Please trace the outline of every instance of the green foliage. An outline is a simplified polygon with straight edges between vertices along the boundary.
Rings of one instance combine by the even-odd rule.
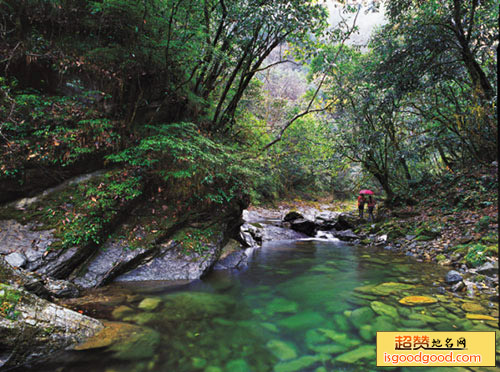
[[[130,147],[119,153],[106,156],[109,161],[142,168],[155,183],[172,190],[172,195],[185,199],[189,196],[199,201],[218,204],[227,203],[246,196],[245,181],[252,175],[252,170],[242,161],[236,147],[224,145],[202,135],[195,125],[191,123],[174,123],[145,127],[150,131],[150,135],[141,140],[137,146]]]
[[[181,243],[182,250],[184,254],[190,255],[194,253],[202,255],[209,250],[214,245],[213,239],[216,235],[216,230],[212,227],[201,229],[197,229],[191,228],[185,229],[174,235],[173,239]]]
[[[0,283],[0,316],[10,320],[16,320],[20,314],[19,311],[16,311],[16,307],[21,299],[21,293],[18,291],[13,289],[9,286]]]
[[[488,216],[484,216],[476,223],[475,230],[476,232],[480,232],[485,231],[489,229],[489,226],[492,221],[492,219]]]
[[[476,244],[469,246],[468,251],[464,258],[465,263],[469,266],[473,267],[477,267],[481,265],[487,261],[487,256],[492,256],[498,253],[498,246],[492,246],[488,247],[481,244]]]
[[[56,165],[64,167],[70,166],[96,153],[109,151],[114,148],[119,138],[110,119],[104,117],[95,107],[95,97],[101,97],[100,92],[85,91],[78,95],[72,96],[51,96],[35,91],[25,91],[17,89],[17,80],[9,80],[0,77],[0,93],[4,98],[4,104],[0,105],[0,132],[4,140],[0,144],[0,150],[3,154],[0,158],[0,178],[14,176],[22,172],[25,167],[29,167],[35,164],[39,166],[51,166]]]

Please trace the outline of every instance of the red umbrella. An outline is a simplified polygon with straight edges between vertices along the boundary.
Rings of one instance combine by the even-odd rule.
[[[359,193],[359,194],[372,195],[374,194],[374,192],[370,190],[366,189],[362,190]]]

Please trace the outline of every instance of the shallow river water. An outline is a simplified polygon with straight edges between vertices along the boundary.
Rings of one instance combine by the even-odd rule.
[[[62,353],[32,371],[87,372],[199,371],[211,372],[378,371],[375,362],[375,331],[412,330],[456,331],[461,330],[495,330],[495,323],[465,319],[469,307],[486,314],[492,314],[499,308],[488,299],[474,300],[438,293],[438,287],[442,285],[446,270],[438,265],[423,263],[387,250],[347,245],[339,241],[308,240],[269,243],[255,251],[246,269],[214,272],[202,280],[178,287],[159,283],[152,287],[137,285],[126,288],[125,300],[102,312],[108,319],[142,326],[131,333],[130,342],[123,340],[122,345]],[[424,306],[404,306],[398,300],[411,295],[424,295],[438,299],[437,303]],[[418,372],[433,370],[419,367]],[[452,368],[456,371],[472,369]],[[434,369],[444,372],[446,368]]]

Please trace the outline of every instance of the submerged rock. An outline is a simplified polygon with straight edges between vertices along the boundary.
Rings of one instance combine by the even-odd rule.
[[[321,314],[317,312],[311,311],[306,311],[300,313],[281,320],[278,323],[279,326],[292,330],[303,330],[320,326],[325,320]]]
[[[266,346],[278,359],[283,360],[295,359],[297,356],[296,346],[289,342],[285,342],[280,340],[275,339],[267,342]]]
[[[384,315],[389,316],[393,318],[397,318],[398,316],[398,312],[396,308],[392,306],[379,301],[372,301],[370,305],[371,309],[376,313],[383,316]]]
[[[295,302],[282,298],[275,298],[266,306],[266,310],[271,316],[275,313],[296,313],[298,309],[298,304]]]
[[[170,294],[164,297],[164,310],[160,313],[164,321],[176,321],[186,319],[193,320],[214,317],[212,316],[225,314],[235,306],[235,304],[231,297],[219,294],[215,294],[203,292],[182,292],[178,293]]]
[[[363,345],[356,349],[345,353],[335,358],[336,361],[346,363],[352,364],[357,362],[361,360],[366,360],[366,359],[370,360],[374,359],[376,354],[375,350],[375,346],[369,345]]]
[[[310,367],[316,363],[322,361],[326,361],[329,357],[325,355],[306,355],[294,360],[279,363],[274,366],[274,372],[290,372],[303,371]]]
[[[73,349],[79,351],[106,347],[110,351],[112,351],[115,358],[123,360],[138,360],[150,358],[154,355],[156,349],[160,341],[160,334],[152,329],[119,322],[104,322],[105,328],[84,343],[77,346]]]
[[[146,311],[150,311],[154,310],[161,304],[162,300],[161,298],[154,298],[150,297],[144,299],[139,303],[138,308]]]
[[[350,320],[355,327],[359,329],[362,325],[369,323],[375,316],[375,314],[373,310],[368,307],[362,307],[352,311],[350,318]]]

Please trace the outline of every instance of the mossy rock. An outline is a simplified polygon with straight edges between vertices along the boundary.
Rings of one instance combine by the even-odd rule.
[[[225,368],[226,372],[251,372],[252,370],[248,364],[244,359],[235,359],[237,360],[232,360],[227,363]]]
[[[475,314],[467,313],[466,316],[467,319],[472,320],[487,320],[496,321],[499,320],[491,316],[482,314]]]
[[[408,296],[398,301],[400,303],[404,305],[411,306],[426,305],[433,304],[438,302],[437,300],[431,297],[425,296]]]
[[[362,307],[355,310],[353,310],[349,319],[354,326],[359,329],[362,325],[369,323],[375,316],[375,314],[373,310],[368,307]]]
[[[197,320],[205,318],[210,318],[219,315],[225,314],[235,306],[234,300],[230,297],[225,295],[202,292],[182,292],[166,295],[164,299],[163,311],[161,313],[163,320],[167,321],[192,320]]]
[[[317,312],[311,311],[306,311],[286,318],[279,321],[278,324],[281,327],[292,330],[303,330],[317,327],[324,324],[325,320],[321,314]]]
[[[396,293],[400,291],[411,289],[415,287],[414,285],[405,283],[391,282],[387,282],[376,285],[368,285],[360,287],[355,288],[354,291],[369,294],[377,295],[381,296],[385,296]]]
[[[266,307],[266,312],[272,315],[276,313],[296,313],[298,309],[298,304],[295,302],[280,297],[272,300]]]
[[[371,309],[376,313],[383,316],[385,315],[394,318],[398,318],[399,314],[396,308],[392,306],[379,301],[372,301],[370,305]]]
[[[486,313],[487,311],[484,307],[479,304],[471,302],[466,302],[462,304],[462,308],[465,312],[470,313]]]
[[[138,306],[139,309],[146,311],[150,311],[154,310],[161,304],[162,300],[161,298],[153,297],[155,298],[151,297],[150,298],[146,298],[141,301]]]
[[[359,361],[364,360],[370,360],[375,358],[376,354],[375,346],[369,345],[363,345],[356,349],[343,354],[335,358],[335,361],[344,363],[353,364]]]
[[[108,351],[112,351],[115,358],[123,360],[138,360],[147,359],[153,357],[156,349],[160,341],[160,334],[152,329],[119,322],[104,322],[105,328],[89,339],[84,343],[76,346],[74,349],[80,351],[107,347]]]
[[[286,360],[295,359],[297,356],[297,351],[295,345],[289,342],[285,342],[280,340],[275,339],[267,342],[266,346],[271,352],[274,355],[280,360]]]
[[[274,366],[274,372],[291,372],[302,371],[306,370],[315,364],[319,362],[328,360],[328,356],[324,355],[306,355],[294,360],[279,363]]]
[[[115,319],[120,320],[128,316],[131,316],[135,311],[131,308],[125,305],[120,305],[122,306],[119,306],[112,311],[112,317]]]

